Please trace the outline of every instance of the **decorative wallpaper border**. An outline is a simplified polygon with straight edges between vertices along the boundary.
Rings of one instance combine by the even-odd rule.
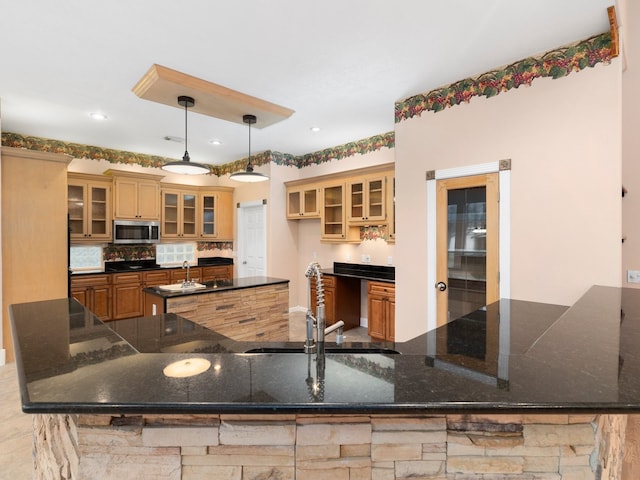
[[[27,136],[16,133],[3,132],[1,136],[1,144],[5,146],[45,152],[68,154],[74,158],[93,160],[103,160],[117,164],[136,164],[145,167],[152,167],[159,168],[165,163],[176,159],[117,150],[31,136]],[[395,132],[391,131],[384,134],[377,135],[343,145],[329,148],[318,152],[298,156],[269,150],[253,155],[251,160],[254,166],[258,166],[273,163],[280,166],[289,166],[300,168],[311,165],[316,165],[336,159],[342,159],[357,154],[365,154],[384,148],[395,148]],[[221,165],[210,165],[210,174],[221,176],[245,169],[248,162],[248,157]]]
[[[609,63],[612,57],[610,32],[607,32],[546,53],[539,57],[530,57],[493,71],[488,72],[474,78],[468,78],[423,94],[416,95],[396,103],[395,108],[395,124],[419,115],[426,111],[438,112],[453,106],[469,102],[471,98],[478,96],[491,97],[523,85],[530,86],[534,79],[543,77],[560,78],[588,67],[592,67],[599,63]]]
[[[491,97],[523,85],[531,85],[534,79],[543,77],[560,78],[600,63],[609,63],[612,57],[610,31],[570,45],[550,51],[539,57],[531,57],[473,78],[468,78],[423,94],[413,96],[395,103],[395,124],[419,115],[426,111],[438,112],[453,106],[469,102],[471,98],[478,96]],[[165,163],[176,159],[85,145],[6,132],[2,132],[1,145],[39,151],[67,154],[79,159],[105,160],[111,163],[131,164],[159,168]],[[346,158],[356,154],[365,154],[385,148],[395,148],[395,131],[385,133],[323,150],[299,156],[268,150],[252,156],[252,163],[257,166],[273,163],[277,165],[300,168]],[[248,157],[227,164],[210,166],[210,173],[219,176],[246,169]]]

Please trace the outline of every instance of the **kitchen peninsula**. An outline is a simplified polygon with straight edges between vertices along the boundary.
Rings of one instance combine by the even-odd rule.
[[[24,412],[35,414],[37,468],[74,473],[56,478],[209,478],[354,479],[450,478],[483,479],[614,479],[621,462],[627,414],[640,412],[640,357],[636,349],[640,338],[640,291],[594,286],[571,308],[504,299],[408,342],[331,346],[324,355],[296,353],[246,353],[265,343],[235,341],[174,314],[104,323],[75,301],[67,299],[12,305],[11,314],[16,342],[17,362]],[[300,344],[275,343],[282,352]]]

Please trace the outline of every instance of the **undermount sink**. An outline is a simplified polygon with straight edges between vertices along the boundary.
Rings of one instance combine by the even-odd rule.
[[[401,354],[398,351],[391,349],[379,347],[325,347],[325,353],[361,354]],[[259,347],[247,350],[243,353],[304,353],[304,347]]]
[[[187,286],[183,286],[183,284],[180,283],[176,284],[164,285],[156,287],[161,290],[175,292],[186,291],[203,288],[206,288],[206,285],[198,283],[195,283]]]

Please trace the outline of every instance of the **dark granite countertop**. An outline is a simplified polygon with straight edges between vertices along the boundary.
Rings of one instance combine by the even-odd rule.
[[[326,355],[295,353],[242,353],[258,347],[300,348],[301,343],[257,344],[235,342],[173,314],[103,323],[74,300],[64,299],[14,305],[10,307],[24,412],[81,413],[333,413],[488,412],[492,413],[595,412],[640,413],[640,290],[593,286],[573,307],[568,307],[504,299],[408,342],[391,344],[346,344],[340,348],[328,342]],[[192,366],[203,360],[211,364],[202,374],[178,379],[164,375],[165,367],[175,362],[188,362]],[[397,349],[400,353],[353,353],[354,346]]]
[[[71,276],[77,276],[106,273],[116,273],[131,272],[173,269],[181,269],[181,265],[173,265],[165,266],[157,264],[154,258],[150,260],[109,261],[104,262],[104,268],[100,269],[87,270],[71,271]],[[192,268],[198,267],[234,265],[233,258],[225,257],[202,257],[198,258],[197,265],[191,265]]]
[[[289,280],[272,277],[262,276],[257,276],[253,277],[248,277],[236,278],[225,280],[216,280],[203,283],[204,288],[188,288],[177,291],[171,291],[163,290],[158,287],[148,287],[143,289],[143,291],[163,298],[169,298],[215,292],[219,291],[243,289],[271,285],[284,283],[288,283]]]
[[[338,262],[334,262],[332,268],[321,269],[322,273],[327,275],[348,277],[391,283],[395,283],[395,267],[391,266],[387,266],[366,264],[358,264]]]

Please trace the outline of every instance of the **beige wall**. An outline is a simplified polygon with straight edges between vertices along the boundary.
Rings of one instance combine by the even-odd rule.
[[[640,288],[640,283],[627,283],[627,269],[640,270],[640,223],[638,215],[640,208],[640,136],[638,130],[640,123],[640,7],[639,2],[632,0],[623,3],[625,8],[621,11],[621,31],[624,43],[623,47],[626,63],[626,69],[622,75],[622,163],[623,185],[629,190],[622,203],[623,233],[625,240],[622,249],[622,285],[626,287]]]
[[[399,123],[396,129],[397,232],[396,270],[396,339],[406,340],[426,330],[427,301],[426,293],[431,286],[427,285],[426,213],[427,209],[425,171],[479,164],[506,159],[512,159],[511,186],[511,298],[566,305],[572,303],[593,284],[618,286],[620,282],[621,232],[620,194],[621,177],[620,114],[620,61],[616,58],[609,67],[601,65],[557,80],[538,79],[528,88],[522,87],[489,99],[475,98],[469,103],[437,113],[430,113]]]

